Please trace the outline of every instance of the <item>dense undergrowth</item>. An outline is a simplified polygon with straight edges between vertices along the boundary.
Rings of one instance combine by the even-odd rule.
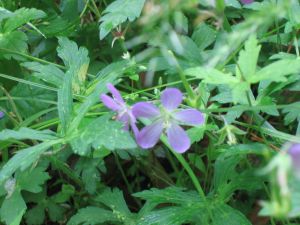
[[[261,1],[215,0],[48,0],[39,1],[25,0],[0,0],[0,145],[1,155],[0,188],[0,218],[3,224],[89,224],[172,225],[180,224],[215,225],[292,225],[300,224],[300,143],[300,60],[299,55],[300,33],[300,4],[298,0],[265,0]]]

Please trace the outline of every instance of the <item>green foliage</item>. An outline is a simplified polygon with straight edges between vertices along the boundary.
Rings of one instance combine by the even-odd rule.
[[[129,133],[122,129],[122,124],[118,122],[111,121],[111,115],[103,116],[88,122],[79,127],[79,132],[75,134],[76,138],[70,142],[75,153],[82,155],[86,155],[90,150],[91,146],[95,149],[99,148],[104,147],[110,150],[136,148],[136,143],[132,138]]]
[[[142,10],[145,2],[145,0],[117,0],[109,5],[103,12],[105,15],[102,16],[100,20],[100,27],[99,25],[100,33],[100,38],[101,40],[105,38],[110,31],[115,28],[122,23],[126,22],[128,20],[131,22],[135,20],[136,18],[140,16]]]
[[[299,166],[289,151],[290,143],[300,143],[299,90],[300,56],[299,25],[300,6],[299,1],[256,1],[246,5],[243,0],[210,1],[206,0],[166,1],[122,0],[101,1],[97,0],[72,0],[50,1],[9,0],[0,2],[0,201],[0,223],[12,225],[73,224],[177,225],[185,224],[206,225],[299,224]],[[157,144],[150,149],[142,150],[137,143],[139,139],[131,128],[124,130],[124,121],[127,113],[140,131],[149,120],[134,120],[130,111],[135,103],[147,101],[161,108],[160,97],[165,88],[178,88],[184,95],[179,109],[195,109],[201,111],[204,117],[203,124],[196,126],[182,126],[190,139],[190,149],[182,155],[175,152],[168,143],[169,123],[164,123],[163,134]],[[107,83],[113,84],[124,99],[124,103],[108,88]],[[102,101],[103,93],[113,98],[111,104]],[[174,142],[181,142],[183,138],[177,138]]]

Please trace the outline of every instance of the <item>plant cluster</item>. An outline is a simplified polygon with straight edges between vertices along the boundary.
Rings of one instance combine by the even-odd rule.
[[[300,0],[79,0],[42,1],[22,0],[0,0],[0,222],[7,225],[76,224],[175,225],[187,224],[196,225],[292,225],[300,224],[300,56]]]

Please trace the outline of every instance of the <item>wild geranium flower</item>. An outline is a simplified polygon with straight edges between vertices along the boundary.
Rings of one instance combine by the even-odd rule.
[[[292,161],[292,167],[295,174],[299,179],[300,177],[300,145],[299,143],[296,143],[292,144],[289,148],[287,152],[290,156]]]
[[[131,109],[125,102],[118,90],[110,83],[108,83],[107,86],[108,89],[112,95],[112,97],[109,96],[103,93],[100,97],[104,105],[108,108],[117,113],[116,119],[120,121],[124,124],[124,129],[129,131],[129,127],[131,127],[136,137],[138,130],[136,124],[136,119],[133,114]]]
[[[255,0],[239,0],[244,4],[250,4]]]
[[[146,102],[142,102],[136,103],[133,107],[133,113],[136,118],[148,118],[152,120],[152,122],[150,125],[146,126],[138,133],[137,138],[137,142],[141,147],[146,149],[154,146],[158,142],[160,137],[162,133],[166,133],[169,143],[174,150],[179,153],[182,153],[189,149],[191,144],[188,135],[180,125],[184,125],[195,126],[203,124],[204,120],[202,113],[195,109],[178,109],[178,108],[182,101],[183,96],[179,89],[173,88],[168,88],[163,91],[161,96],[161,100],[162,106],[160,109],[154,105],[150,103]]]
[[[0,119],[4,117],[5,113],[4,115],[4,112],[0,111]]]

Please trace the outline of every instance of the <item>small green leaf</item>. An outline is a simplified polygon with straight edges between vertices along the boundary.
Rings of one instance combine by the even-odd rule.
[[[7,179],[12,176],[14,172],[16,172],[19,168],[22,172],[24,170],[30,166],[36,161],[37,161],[41,154],[51,147],[53,145],[60,142],[59,140],[54,140],[50,141],[46,141],[40,144],[21,150],[8,161],[2,168],[0,172],[0,183],[4,182]]]
[[[33,20],[39,19],[45,17],[46,15],[43,11],[33,8],[27,9],[29,8],[21,8],[12,13],[14,14],[7,19],[7,20],[4,25],[4,31],[6,32],[10,32],[23,25],[24,24]]]
[[[268,80],[276,82],[283,82],[287,80],[286,76],[291,74],[298,73],[300,70],[300,59],[283,59],[285,60],[280,60],[273,63],[265,67],[260,70],[255,74],[249,77],[248,81],[251,83],[257,83],[264,80]]]
[[[102,13],[106,15],[101,16],[99,30],[100,28],[100,38],[101,40],[105,38],[105,37],[111,30],[115,28],[122,23],[128,20],[131,22],[135,20],[136,18],[140,16],[142,10],[145,2],[145,0],[119,0],[112,2]]]
[[[28,139],[37,140],[42,140],[40,141],[47,140],[53,140],[57,139],[54,132],[50,130],[46,130],[40,131],[31,129],[29,128],[23,127],[18,130],[19,131],[5,129],[0,132],[0,141],[9,140],[9,139],[22,140]]]
[[[19,225],[24,214],[27,208],[25,203],[20,193],[20,190],[16,190],[9,198],[6,198],[2,204],[0,211],[0,216],[2,221],[6,223],[8,225]]]
[[[247,80],[247,77],[252,76],[254,75],[256,71],[256,67],[259,54],[261,47],[260,45],[257,45],[258,43],[257,39],[252,35],[245,43],[245,49],[241,51],[239,57],[236,68],[236,75],[241,78],[239,79],[243,81],[243,78]]]
[[[90,207],[83,208],[78,211],[78,213],[71,217],[72,218],[68,221],[67,225],[75,225],[84,224],[95,225],[100,224],[106,222],[111,222],[115,223],[120,221],[119,220],[113,212],[101,208],[89,206]]]

